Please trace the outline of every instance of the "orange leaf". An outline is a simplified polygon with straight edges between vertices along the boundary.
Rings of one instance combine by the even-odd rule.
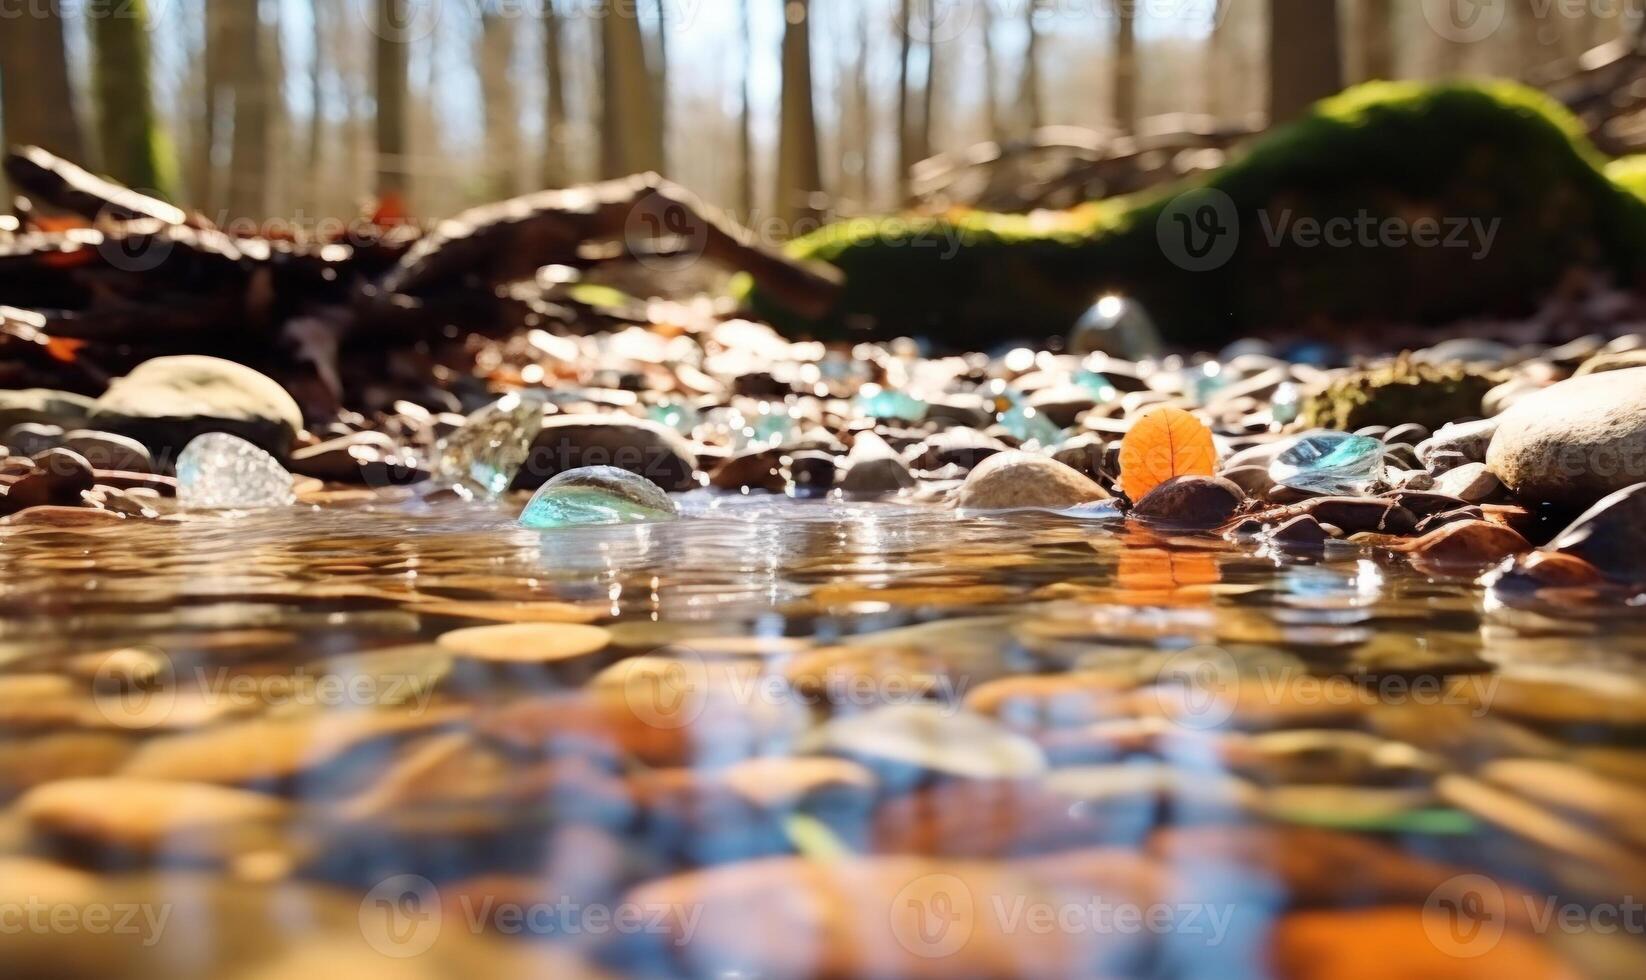
[[[1160,407],[1147,413],[1136,422],[1123,440],[1120,451],[1121,485],[1127,496],[1136,502],[1161,483],[1176,477],[1193,475],[1210,476],[1215,474],[1216,455],[1211,430],[1191,414],[1178,408]]]

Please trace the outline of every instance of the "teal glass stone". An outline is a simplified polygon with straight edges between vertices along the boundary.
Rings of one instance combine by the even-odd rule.
[[[895,419],[908,422],[917,422],[925,418],[928,407],[927,402],[901,391],[881,388],[871,392],[859,394],[854,403],[858,413],[864,417],[880,419]]]
[[[1061,440],[1063,431],[1043,414],[1031,407],[1020,404],[1014,406],[1000,416],[999,423],[1005,430],[1021,443],[1036,443],[1042,446],[1049,446]]]
[[[1278,484],[1302,491],[1332,495],[1353,495],[1363,493],[1384,475],[1383,446],[1379,440],[1343,432],[1321,430],[1306,434],[1276,458],[1270,468],[1270,477]]]
[[[652,406],[646,411],[649,419],[673,430],[681,435],[690,436],[701,421],[700,413],[691,405],[681,402],[669,402]]]
[[[1117,400],[1120,396],[1117,388],[1101,373],[1089,370],[1082,370],[1075,375],[1074,383],[1091,394],[1101,404],[1107,404]]]
[[[676,513],[643,506],[623,496],[589,487],[551,487],[546,485],[535,494],[520,516],[520,523],[530,529],[558,529],[580,527],[664,522],[679,519]]]
[[[1279,384],[1271,401],[1271,415],[1274,421],[1282,425],[1288,425],[1296,421],[1300,414],[1301,400],[1301,391],[1298,385],[1290,381]]]

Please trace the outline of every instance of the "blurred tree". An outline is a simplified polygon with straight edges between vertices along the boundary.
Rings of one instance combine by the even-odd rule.
[[[321,165],[325,134],[325,113],[327,100],[325,89],[325,56],[329,17],[326,0],[311,0],[310,9],[312,24],[312,46],[309,83],[310,87],[309,126],[306,142],[308,179],[317,183],[322,179]]]
[[[0,32],[0,115],[5,146],[37,145],[51,152],[79,162],[87,162],[84,141],[77,118],[68,69],[62,20],[57,4],[47,4],[37,15],[9,18]]]
[[[1270,0],[1269,115],[1272,126],[1294,119],[1315,102],[1340,90],[1343,84],[1337,4],[1334,0]]]
[[[803,234],[821,215],[814,201],[823,191],[811,68],[809,0],[778,0],[784,4],[785,26],[782,48],[781,108],[776,200],[778,216],[786,222],[791,234]]]
[[[601,30],[602,122],[601,171],[605,177],[617,177],[635,173],[662,170],[664,161],[658,110],[652,76],[647,64],[644,35],[632,5],[615,4],[603,9],[598,15]]]
[[[1040,0],[1028,0],[1024,5],[1027,38],[1023,58],[1023,67],[1018,97],[1018,106],[1020,117],[1019,129],[1030,133],[1044,125],[1043,104],[1041,90],[1040,44],[1037,16],[1040,10]]]
[[[541,183],[548,188],[563,187],[570,183],[567,144],[570,138],[566,89],[567,73],[563,63],[562,18],[554,0],[544,0],[541,11],[543,34],[543,57],[546,89],[541,176]]]
[[[1360,39],[1357,47],[1358,61],[1352,76],[1358,81],[1395,78],[1394,21],[1394,0],[1358,0],[1354,33]]]
[[[148,37],[149,25],[145,0],[90,0],[86,9],[93,49],[93,81],[102,169],[114,178],[144,192],[167,196],[174,192],[175,169],[169,143],[157,124],[151,92]],[[53,112],[59,107],[47,106]]]
[[[755,209],[754,128],[752,107],[751,66],[753,55],[752,23],[750,16],[750,0],[740,0],[740,16],[742,36],[742,51],[739,135],[740,177],[738,207],[745,220],[751,220]]]
[[[998,141],[1004,138],[998,98],[998,57],[994,44],[994,13],[991,0],[977,0],[980,15],[979,20],[982,46],[985,125],[990,140]]]
[[[512,197],[520,193],[518,182],[521,151],[519,108],[515,93],[514,62],[515,34],[500,3],[493,0],[479,6],[480,29],[476,44],[475,59],[482,95],[485,149],[484,167],[486,196],[496,199]]]
[[[407,127],[408,41],[401,35],[408,23],[408,0],[375,0],[374,45],[374,74],[376,178],[376,192],[379,196],[394,194],[403,196],[409,187]]]
[[[1114,123],[1123,132],[1136,133],[1138,121],[1138,78],[1136,24],[1137,0],[1114,0],[1115,33],[1114,38],[1112,90]]]
[[[223,183],[226,195],[221,203],[231,217],[260,218],[266,213],[271,145],[270,141],[271,111],[279,93],[269,83],[279,75],[268,66],[266,40],[258,4],[252,0],[215,0],[222,8],[218,16],[222,60],[221,69],[232,109],[232,136],[230,160]]]
[[[654,103],[656,108],[657,142],[661,149],[659,171],[667,172],[668,157],[669,107],[670,98],[669,79],[668,0],[653,0],[654,15],[656,22],[654,38]]]
[[[934,6],[940,0],[920,0],[922,7],[921,23],[924,29],[923,47],[926,53],[926,73],[923,80],[921,104],[916,143],[914,149],[917,161],[926,159],[932,155],[933,137],[935,122],[935,96],[941,85],[939,73],[939,46],[936,42],[935,33],[939,12]]]
[[[908,199],[910,174],[913,167],[919,160],[914,140],[911,80],[912,72],[914,0],[901,0],[896,26],[900,40],[896,116],[898,157],[898,195],[900,201]]]

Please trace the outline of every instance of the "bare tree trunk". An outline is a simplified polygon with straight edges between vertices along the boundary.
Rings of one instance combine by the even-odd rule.
[[[117,180],[143,192],[165,197],[174,192],[170,147],[159,128],[154,111],[151,86],[147,12],[144,0],[92,0],[87,9],[93,48],[93,78],[103,169]]]
[[[927,68],[922,91],[922,97],[916,145],[917,160],[924,160],[932,155],[935,124],[935,95],[939,88],[939,65],[938,46],[934,39],[933,33],[937,12],[933,6],[939,0],[921,0],[924,6],[924,16],[928,34],[923,43],[927,53]]]
[[[325,129],[325,41],[328,31],[325,0],[311,0],[313,58],[310,74],[311,96],[309,123],[307,139],[307,168],[310,180],[317,189],[322,181],[322,165]]]
[[[626,11],[621,3],[601,12],[603,102],[602,111],[602,171],[608,178],[636,173],[660,171],[664,163],[653,80],[648,68],[643,33],[632,8]]]
[[[777,185],[777,214],[788,223],[790,234],[800,233],[822,216],[813,199],[823,191],[812,83],[809,19],[809,0],[784,0],[786,21],[782,50],[781,112]]]
[[[1228,99],[1227,94],[1231,79],[1229,51],[1232,29],[1229,22],[1233,12],[1228,8],[1232,0],[1218,0],[1214,13],[1212,29],[1206,45],[1204,83],[1205,99],[1202,111],[1214,118],[1221,118],[1226,114]]]
[[[1029,132],[1039,129],[1044,124],[1040,77],[1039,31],[1036,22],[1036,15],[1039,9],[1039,0],[1028,0],[1024,7],[1027,38],[1018,101],[1021,128]]]
[[[900,34],[900,55],[897,93],[898,177],[897,187],[900,200],[906,200],[909,195],[911,169],[919,159],[913,142],[912,121],[911,65],[913,46],[913,0],[902,0],[897,27]]]
[[[512,79],[514,36],[512,27],[495,8],[483,7],[480,12],[481,28],[477,46],[476,63],[482,91],[485,143],[485,165],[489,196],[495,199],[512,197],[519,193],[518,179],[521,150],[519,136],[519,110]]]
[[[656,138],[660,151],[659,171],[666,173],[668,162],[669,104],[669,59],[668,20],[669,0],[653,0],[656,20],[655,51],[655,89],[654,100],[658,133]]]
[[[1358,81],[1393,79],[1396,75],[1394,41],[1394,0],[1358,0],[1356,34],[1360,40],[1358,47],[1359,61],[1351,75]]]
[[[874,194],[873,168],[876,130],[873,103],[868,75],[868,54],[871,49],[872,27],[868,11],[864,9],[859,11],[857,42],[851,70],[852,84],[851,100],[857,133],[856,149],[859,155],[858,169],[852,191],[861,209],[868,210]]]
[[[1342,86],[1342,75],[1337,4],[1321,0],[1271,0],[1270,10],[1269,97],[1270,124],[1277,125],[1296,118],[1315,102],[1339,91]]]
[[[1003,128],[999,109],[997,53],[994,44],[994,14],[991,0],[978,0],[982,44],[985,121],[989,139],[997,141],[1003,139]]]
[[[56,4],[50,4],[36,15],[9,19],[0,31],[0,122],[5,126],[0,147],[35,145],[79,164],[88,164],[69,77],[62,20]],[[0,201],[0,213],[9,208],[9,199]]]
[[[1136,7],[1138,0],[1116,0],[1114,5],[1115,25],[1113,75],[1112,79],[1113,115],[1116,126],[1124,133],[1136,133],[1138,123],[1138,81],[1136,19]]]
[[[569,138],[565,72],[562,47],[562,20],[553,0],[545,0],[542,10],[544,47],[543,54],[545,78],[547,87],[545,103],[544,140],[541,174],[541,181],[547,189],[563,187],[570,183],[566,146]]]
[[[223,205],[231,217],[260,218],[265,213],[269,156],[270,73],[265,63],[265,50],[257,4],[238,0],[223,0],[220,21],[224,74],[232,100],[233,115],[231,153],[226,175]]]
[[[377,16],[374,50],[374,92],[376,104],[375,134],[376,152],[376,193],[380,196],[393,194],[403,197],[411,185],[407,167],[407,116],[408,44],[399,33],[407,23],[409,11],[406,0],[375,0]]]
[[[754,146],[751,80],[751,65],[753,54],[752,31],[749,6],[751,0],[740,0],[742,39],[742,63],[739,135],[740,175],[739,198],[740,213],[745,221],[751,221],[755,210]]]

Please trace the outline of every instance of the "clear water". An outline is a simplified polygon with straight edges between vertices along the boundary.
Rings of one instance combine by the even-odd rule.
[[[1646,976],[1627,901],[1646,885],[1638,804],[1646,795],[1646,611],[1569,592],[1513,600],[1358,549],[1301,558],[1049,514],[964,518],[926,507],[691,495],[677,523],[532,532],[515,523],[519,504],[425,503],[407,494],[270,513],[0,533],[0,909],[61,918],[7,934],[0,955],[9,976],[1117,976],[1224,977],[1409,975],[1438,961],[1456,976],[1555,975]],[[532,617],[552,621],[474,657],[435,642],[452,631]],[[158,779],[163,801],[202,789],[229,792],[175,813],[144,789]],[[1128,925],[1127,910],[1159,915],[1158,927]],[[587,653],[588,628],[609,630],[606,646]],[[69,778],[109,779],[75,795]]]

